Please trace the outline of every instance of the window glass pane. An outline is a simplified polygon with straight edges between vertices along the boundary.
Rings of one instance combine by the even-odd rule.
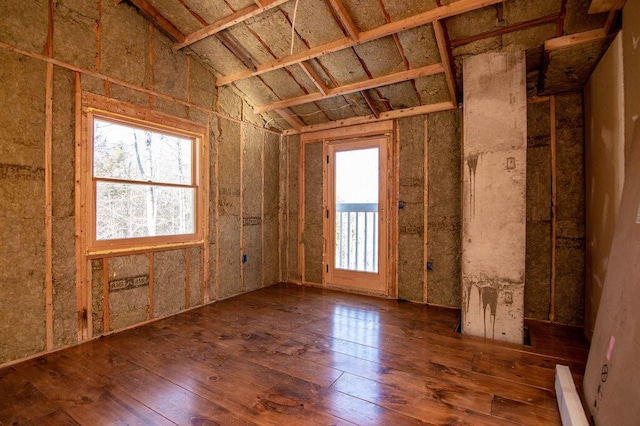
[[[194,205],[195,189],[137,184],[126,184],[98,181],[96,192],[96,240],[105,240],[187,234],[195,234],[195,216]]]
[[[192,184],[192,139],[174,136],[104,120],[94,119],[94,177],[109,178],[136,181],[181,184]]]

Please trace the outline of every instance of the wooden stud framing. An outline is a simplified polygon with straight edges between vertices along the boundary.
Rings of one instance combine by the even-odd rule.
[[[243,177],[244,167],[244,158],[245,136],[245,128],[241,124],[240,128],[239,169],[239,222],[239,233],[240,251],[239,255],[240,263],[240,278],[242,291],[245,291],[244,272],[244,263],[242,262],[244,253],[244,204],[243,200],[244,194],[244,181]]]
[[[220,296],[220,279],[219,275],[220,253],[219,234],[220,236],[219,211],[219,157],[218,153],[219,143],[216,142],[211,145],[214,152],[214,162],[213,167],[214,177],[216,184],[216,190],[214,196],[214,236],[215,240],[214,267],[214,278],[215,300],[219,300]],[[208,272],[209,267],[206,268]],[[207,260],[207,266],[208,264],[208,258]]]
[[[150,320],[154,318],[154,303],[155,305],[154,298],[154,252],[152,251],[148,253],[149,269],[148,297],[149,305],[147,315],[147,320]]]
[[[328,184],[329,172],[329,153],[327,141],[323,139],[322,144],[322,216],[322,256],[321,260],[322,264],[322,269],[321,286],[326,287],[328,283],[328,278],[327,274],[329,267],[329,256],[327,255],[328,241],[334,242],[335,238],[330,235],[329,219],[325,213],[329,211],[329,199],[333,199],[334,197],[335,188],[331,188]]]
[[[390,232],[390,263],[390,286],[392,286],[389,293],[392,298],[397,298],[399,290],[398,288],[399,276],[398,266],[399,264],[399,213],[398,208],[400,188],[400,139],[399,126],[396,120],[392,121],[393,131],[392,133],[393,155],[392,159],[394,168],[392,176],[393,182],[391,186],[393,190],[390,198],[392,203],[391,209],[393,213]]]
[[[77,271],[75,278],[76,310],[76,321],[77,341],[83,341],[83,328],[82,313],[84,308],[83,303],[83,296],[84,278],[86,275],[86,262],[84,250],[84,206],[82,200],[78,194],[82,194],[80,174],[81,176],[81,167],[84,157],[82,153],[82,135],[81,126],[82,120],[81,97],[81,86],[80,73],[76,72],[74,75],[74,92],[75,126],[74,142],[75,146],[75,156],[74,163],[75,167],[74,180],[75,204],[74,203],[75,217],[75,260]]]
[[[199,183],[202,188],[201,197],[202,206],[201,210],[202,218],[204,224],[203,231],[203,242],[201,252],[202,257],[200,264],[202,269],[201,290],[201,299],[203,304],[208,303],[211,299],[209,280],[210,280],[210,184],[210,156],[211,152],[210,129],[210,121],[208,118],[201,145],[201,152],[198,159],[199,163]],[[216,204],[215,210],[217,213],[217,196],[214,200]]]
[[[223,86],[239,80],[259,75],[267,72],[286,67],[340,50],[348,48],[423,25],[439,20],[502,2],[504,0],[459,0],[453,3],[435,8],[417,15],[389,23],[368,31],[360,32],[357,41],[347,37],[314,47],[305,51],[258,65],[256,71],[246,70],[218,78],[216,82],[216,86]]]
[[[281,5],[289,0],[267,0],[265,5],[261,7],[255,5],[251,5],[213,23],[184,37],[183,39],[174,44],[173,49],[175,50],[179,50],[207,37],[220,32],[234,25]],[[142,0],[131,0],[138,2]]]
[[[44,175],[45,197],[45,307],[46,315],[45,319],[46,337],[46,346],[47,350],[53,349],[53,255],[52,245],[53,243],[52,218],[52,160],[53,138],[53,65],[47,63],[46,72],[45,109],[46,120],[45,129]]]
[[[153,91],[155,88],[155,72],[154,68],[155,62],[155,28],[153,24],[149,23],[149,55],[148,60],[149,58],[150,89]],[[149,108],[154,109],[154,97],[150,94],[148,97]]]
[[[556,109],[555,96],[550,96],[550,142],[551,164],[551,266],[550,289],[550,309],[549,320],[555,322],[555,295],[556,273],[556,250],[557,228],[557,180],[556,133]]]
[[[190,307],[190,249],[185,247],[185,283],[184,281],[185,287],[185,301],[184,308],[187,309]]]
[[[110,331],[110,309],[109,286],[109,282],[108,275],[109,271],[108,266],[108,258],[104,257],[102,260],[102,273],[103,295],[103,334],[108,334]]]
[[[261,157],[261,214],[260,212],[261,220],[261,242],[262,240],[261,249],[262,253],[261,260],[262,258],[261,273],[261,287],[265,287],[265,243],[264,245],[265,239],[265,149],[266,139],[265,134],[266,133],[262,132]]]
[[[94,63],[95,71],[100,73],[101,61],[101,18],[102,4],[102,0],[97,0],[97,13],[98,17],[95,21],[95,52]]]
[[[423,302],[428,303],[428,276],[427,263],[429,259],[428,242],[428,217],[429,195],[429,166],[428,162],[429,158],[428,151],[428,116],[424,116],[424,166],[423,201],[423,282]]]
[[[298,180],[299,184],[298,203],[298,233],[297,237],[298,247],[298,269],[300,276],[301,283],[306,283],[305,274],[305,255],[304,251],[305,247],[302,239],[304,228],[305,215],[304,208],[305,184],[304,167],[305,145],[300,137],[298,143]]]
[[[255,113],[262,113],[321,100],[352,93],[409,80],[442,72],[444,71],[443,65],[440,63],[409,70],[403,71],[346,85],[341,86],[328,90],[327,94],[317,93],[313,93],[272,103],[254,108]]]
[[[545,41],[544,48],[546,52],[572,47],[577,45],[602,40],[609,36],[604,28],[598,29],[583,32],[550,39]]]
[[[213,109],[203,107],[169,95],[142,87],[92,70],[87,69],[39,54],[27,51],[1,41],[0,42],[0,48],[27,57],[50,63],[61,68],[65,69],[88,76],[94,77],[104,81],[105,87],[105,97],[108,99],[109,95],[106,88],[112,83],[132,90],[139,93],[150,94],[157,98],[173,102],[179,105],[185,106],[199,111],[229,120],[259,128],[275,134],[280,134],[280,132],[273,130],[254,124],[220,113]],[[219,100],[219,96],[216,96],[216,107]],[[168,114],[167,117],[173,117]]]

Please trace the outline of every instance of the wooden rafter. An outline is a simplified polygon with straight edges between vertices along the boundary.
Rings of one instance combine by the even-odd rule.
[[[325,95],[318,92],[284,100],[254,108],[255,113],[261,113],[311,102],[374,88],[381,86],[397,83],[417,78],[442,72],[444,71],[442,64],[438,63],[415,69],[400,72],[337,87],[329,90]]]
[[[395,119],[412,116],[456,109],[456,105],[450,102],[439,103],[408,108],[381,113],[377,119],[374,115],[356,117],[319,124],[301,127],[300,129],[284,131],[283,134],[287,135],[311,132],[355,125]]]
[[[284,109],[279,109],[275,111],[294,128],[294,129],[299,130],[303,127],[304,127],[304,123],[301,122],[298,118],[291,114],[288,110]]]
[[[223,32],[215,34],[215,37],[219,39],[221,43],[249,69],[256,69],[256,65],[254,60],[251,54],[245,49],[243,45],[238,42],[230,33],[221,33]]]
[[[545,41],[544,47],[546,52],[550,52],[555,50],[572,47],[576,45],[603,40],[609,36],[604,28],[599,28],[601,29],[592,30],[550,39]]]
[[[359,32],[354,23],[350,15],[344,5],[342,0],[327,0],[339,19],[342,25],[351,39],[357,40]]]
[[[186,37],[179,29],[168,20],[150,3],[146,0],[125,0],[129,3],[136,7],[140,12],[143,15],[173,39],[179,43],[183,42]]]
[[[473,42],[495,36],[523,30],[545,24],[556,22],[560,19],[560,13],[549,15],[532,20],[504,26],[493,30],[467,37],[454,40],[451,40],[451,47],[454,48]]]
[[[620,10],[624,5],[626,0],[592,0],[588,12],[589,14],[593,14],[612,11],[616,10]]]
[[[379,112],[375,106],[375,104],[373,100],[367,91],[366,90],[360,92],[363,98],[377,120],[380,116]]]
[[[264,6],[260,7],[256,5],[251,5],[232,14],[188,35],[180,42],[174,44],[173,49],[175,50],[179,50],[196,42],[210,36],[239,23],[279,6],[289,0],[267,0],[262,2]],[[134,0],[138,1],[142,0]]]
[[[216,84],[218,86],[224,86],[233,82],[299,63],[314,58],[381,38],[442,19],[471,11],[502,2],[504,0],[460,0],[453,3],[435,8],[417,15],[389,23],[368,31],[360,32],[357,40],[346,37],[291,55],[259,65],[256,71],[246,70],[218,78]]]
[[[307,62],[301,62],[299,65],[305,73],[322,94],[325,95],[329,92],[329,88],[313,67]]]
[[[451,102],[457,104],[455,82],[448,50],[447,48],[445,32],[440,21],[434,21],[433,26],[436,40],[439,52],[443,67]]]

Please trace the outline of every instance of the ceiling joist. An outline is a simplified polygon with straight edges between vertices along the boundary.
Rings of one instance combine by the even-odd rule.
[[[299,131],[304,125],[297,117],[291,114],[285,109],[279,109],[275,111],[290,125],[295,129]]]
[[[183,41],[174,44],[173,50],[179,50],[194,43],[253,17],[279,6],[289,0],[265,0],[259,3],[264,5],[260,7],[256,5],[251,5],[232,14],[186,36]]]
[[[419,68],[413,69],[362,81],[329,89],[326,95],[318,92],[284,100],[254,108],[255,113],[263,113],[269,111],[290,107],[316,101],[347,94],[366,90],[382,86],[401,82],[439,73],[444,72],[443,64],[439,63]]]
[[[319,124],[306,126],[293,130],[283,131],[284,135],[298,134],[331,129],[355,125],[395,119],[412,116],[427,114],[455,109],[456,105],[450,102],[440,103],[420,106],[380,113],[379,117],[372,115],[356,117]]]
[[[425,12],[400,20],[385,24],[377,28],[359,33],[357,40],[346,37],[297,53],[265,63],[259,65],[256,71],[246,70],[218,78],[216,84],[218,86],[223,86],[240,80],[299,63],[314,58],[388,36],[400,32],[431,23],[437,20],[457,15],[502,2],[504,0],[460,0],[451,4],[440,6]]]
[[[620,10],[624,5],[626,0],[592,0],[588,12],[589,14],[593,14],[612,11],[616,10]]]
[[[609,36],[604,28],[599,28],[601,29],[592,30],[550,39],[545,41],[544,46],[545,51],[549,52],[560,49],[572,47],[576,45],[603,40]]]

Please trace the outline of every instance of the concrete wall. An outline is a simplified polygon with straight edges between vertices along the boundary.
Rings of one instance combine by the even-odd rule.
[[[210,259],[204,259],[205,246],[94,259],[90,262],[89,275],[91,337],[172,314],[208,301],[231,296],[279,281],[279,260],[271,248],[278,245],[279,233],[278,207],[280,190],[280,136],[263,128],[264,124],[232,90],[215,91],[215,78],[211,71],[183,52],[173,53],[170,40],[127,4],[96,0],[28,1],[11,0],[0,2],[0,138],[0,313],[0,365],[31,355],[78,343],[78,316],[75,249],[75,134],[77,123],[75,119],[76,76],[81,90],[210,126],[210,221],[207,225]],[[52,252],[48,259],[46,247],[45,206],[46,194],[45,175],[51,173],[52,224],[50,237]],[[45,99],[47,90],[47,66],[51,71],[52,113],[48,122]],[[51,164],[45,162],[46,134],[51,130],[53,146]],[[104,277],[111,281],[123,279],[132,285],[105,290]],[[52,318],[46,320],[46,296],[52,299]],[[46,286],[46,262],[52,265],[51,287]],[[52,36],[49,40],[48,3],[53,11]],[[47,345],[46,328],[52,328],[52,339]],[[208,282],[203,282],[205,265],[209,265]],[[247,264],[240,263],[243,250],[248,253]],[[47,55],[61,62],[47,65]],[[109,324],[105,328],[105,307]]]
[[[609,261],[609,256],[618,214],[618,209],[624,181],[624,120],[619,119],[624,114],[622,34],[618,34],[592,75],[585,89],[585,115],[588,121],[586,128],[586,234],[587,238],[586,253],[585,300],[585,333],[590,339],[596,324],[597,313]]]
[[[497,54],[484,54],[464,59],[464,128],[463,151],[464,162],[463,175],[462,281],[462,333],[523,344],[526,237],[526,220],[527,110],[524,51]]]

